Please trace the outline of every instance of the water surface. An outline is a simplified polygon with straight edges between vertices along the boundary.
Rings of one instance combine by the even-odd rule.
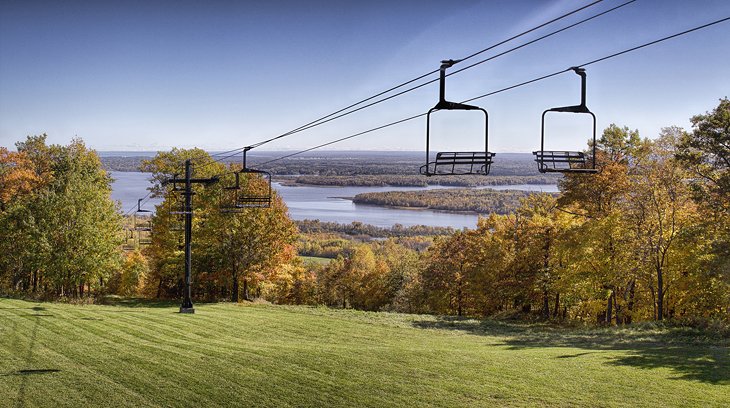
[[[477,214],[462,214],[437,211],[401,209],[355,204],[349,199],[360,193],[394,191],[415,191],[446,188],[454,188],[439,186],[417,187],[335,187],[313,186],[285,186],[273,182],[273,186],[287,204],[291,218],[296,220],[315,219],[328,222],[349,223],[356,221],[381,227],[390,227],[396,224],[407,226],[420,225],[451,227],[460,229],[464,227],[475,228],[477,220]],[[149,187],[149,173],[131,172],[110,172],[114,180],[112,198],[121,201],[123,211],[136,208],[137,199],[147,194],[146,188]],[[510,185],[481,187],[499,190],[513,190],[557,192],[557,185]],[[150,199],[142,208],[153,210],[155,205],[160,203],[162,199]]]

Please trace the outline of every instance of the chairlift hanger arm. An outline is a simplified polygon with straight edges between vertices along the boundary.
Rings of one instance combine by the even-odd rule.
[[[151,210],[142,209],[141,206],[143,200],[144,199],[140,198],[137,203],[137,208],[136,212],[139,213],[151,212]]]
[[[447,101],[439,101],[432,109],[432,111],[439,110],[482,110],[484,109],[477,106]]]
[[[450,59],[448,60],[442,60],[439,72],[439,101],[429,113],[434,110],[476,110],[481,108],[471,105],[455,102],[447,101],[445,95],[446,70],[462,60],[454,60]]]
[[[582,113],[591,113],[586,104],[586,78],[587,76],[584,68],[576,67],[572,67],[568,69],[571,70],[581,77],[581,100],[579,105],[575,105],[560,107],[551,108],[545,111],[546,112],[552,111],[553,112],[559,112]]]
[[[256,146],[246,146],[248,147],[244,147],[243,151],[242,164],[242,172],[246,170],[247,168],[247,152],[253,149]]]

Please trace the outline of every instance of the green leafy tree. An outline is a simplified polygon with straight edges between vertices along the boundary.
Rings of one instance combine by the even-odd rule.
[[[42,181],[34,193],[23,199],[8,205],[13,209],[1,219],[0,251],[12,253],[11,260],[16,265],[8,269],[12,275],[13,287],[25,290],[36,290],[41,286],[44,291],[65,296],[82,296],[90,290],[102,289],[120,263],[121,221],[117,206],[110,198],[112,180],[102,168],[98,156],[78,139],[74,140],[67,146],[45,145],[45,135],[31,137],[17,144],[18,153],[33,162],[31,166],[36,177]]]
[[[278,276],[276,269],[289,263],[294,257],[294,244],[296,237],[296,228],[287,215],[287,209],[280,197],[273,193],[270,208],[248,208],[233,212],[222,212],[223,206],[234,204],[228,200],[226,187],[233,185],[233,173],[240,169],[235,167],[227,168],[222,164],[214,162],[208,154],[199,149],[174,149],[169,152],[161,152],[153,159],[143,162],[143,169],[152,173],[154,185],[151,192],[164,198],[153,217],[152,243],[146,250],[151,266],[149,283],[157,284],[157,295],[177,296],[182,286],[183,271],[182,218],[172,213],[182,211],[182,194],[174,188],[182,188],[182,183],[170,183],[170,179],[182,179],[184,161],[191,158],[195,178],[216,179],[219,181],[204,185],[197,184],[193,186],[193,254],[194,282],[196,293],[212,299],[227,295],[232,301],[249,300],[260,293],[271,276]],[[262,178],[254,174],[240,174],[240,192],[259,194],[267,190],[268,186]],[[153,292],[148,283],[147,293]],[[253,287],[255,294],[250,293]]]
[[[641,228],[636,230],[635,239],[636,252],[642,254],[643,266],[648,278],[647,285],[651,292],[655,307],[654,316],[658,321],[671,314],[667,299],[670,290],[674,291],[683,274],[683,260],[682,241],[688,234],[692,225],[698,222],[696,209],[691,197],[687,184],[688,174],[675,160],[675,147],[682,132],[677,128],[666,128],[658,139],[651,144],[651,155],[637,165],[633,175],[629,199],[626,204],[627,215],[632,222]]]
[[[707,203],[715,209],[721,211],[726,214],[730,213],[730,100],[724,97],[713,111],[691,117],[693,132],[683,133],[678,141],[676,156],[696,176],[692,184],[695,190],[697,199]]]
[[[702,257],[700,270],[708,272],[697,276],[696,285],[691,285],[697,289],[702,287],[701,282],[707,282],[713,287],[727,294],[719,299],[714,296],[705,296],[710,305],[714,304],[717,315],[730,316],[730,251],[730,101],[727,97],[722,99],[716,108],[709,112],[691,117],[692,131],[683,134],[679,141],[676,156],[681,164],[687,167],[693,177],[690,185],[693,190],[693,197],[700,206],[702,221],[696,233],[709,241],[708,256]],[[717,304],[726,305],[717,310]],[[705,290],[701,290],[706,295],[710,294]],[[703,297],[694,297],[697,301]]]
[[[611,324],[614,319],[620,323],[631,321],[636,302],[636,295],[638,271],[636,266],[637,256],[628,248],[631,231],[627,229],[632,225],[637,227],[634,231],[642,228],[637,219],[628,224],[625,214],[632,183],[631,176],[636,166],[648,156],[649,142],[640,138],[638,132],[612,124],[604,130],[601,137],[597,142],[597,162],[600,172],[594,175],[568,174],[560,183],[561,195],[557,202],[563,210],[580,218],[579,226],[575,227],[567,241],[574,247],[566,252],[571,263],[570,271],[574,280],[586,284],[580,286],[583,295],[579,314],[589,313],[594,314],[599,322]]]

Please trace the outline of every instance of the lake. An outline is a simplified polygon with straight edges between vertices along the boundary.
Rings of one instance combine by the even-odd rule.
[[[415,210],[388,208],[369,205],[358,205],[347,199],[360,193],[371,192],[426,190],[454,187],[433,186],[425,187],[334,187],[312,186],[283,186],[278,183],[273,183],[274,188],[287,204],[291,218],[296,220],[315,219],[328,222],[349,223],[356,221],[381,227],[390,227],[397,223],[405,226],[422,225],[461,228],[475,228],[478,216],[474,214],[463,214],[426,210]],[[109,172],[114,179],[112,198],[120,201],[125,212],[136,207],[137,199],[147,194],[149,173],[131,172]],[[517,190],[551,192],[558,192],[557,185],[510,185],[487,187],[497,190]],[[154,211],[154,206],[160,203],[162,199],[150,199],[142,208]]]

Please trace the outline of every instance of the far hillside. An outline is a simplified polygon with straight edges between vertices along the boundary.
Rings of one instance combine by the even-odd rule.
[[[539,174],[532,153],[498,153],[489,176],[442,176],[428,178],[419,174],[419,167],[424,164],[424,152],[354,151],[323,151],[307,153],[265,164],[265,163],[291,153],[286,151],[250,152],[247,158],[250,167],[271,172],[280,181],[290,183],[316,185],[361,186],[419,186],[434,185],[457,186],[476,186],[530,184],[555,184],[561,178],[558,174]],[[139,171],[142,161],[149,158],[149,152],[99,152],[105,170],[118,171]],[[229,158],[223,161],[230,163],[237,163],[241,160],[240,156]]]

